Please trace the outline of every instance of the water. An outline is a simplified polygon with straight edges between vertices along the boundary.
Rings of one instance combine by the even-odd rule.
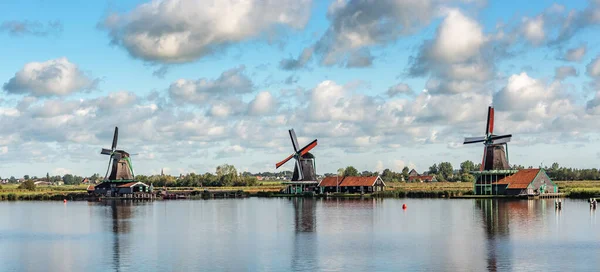
[[[88,202],[0,202],[0,271],[487,271],[598,271],[600,264],[600,234],[596,211],[590,211],[587,201],[565,200],[563,211],[555,211],[553,200],[467,200],[427,199],[333,200],[293,199],[278,198],[270,199],[251,198],[218,200],[92,203]],[[402,210],[402,203],[408,204],[408,210]]]

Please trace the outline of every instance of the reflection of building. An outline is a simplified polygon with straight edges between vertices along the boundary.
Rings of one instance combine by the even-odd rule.
[[[489,170],[472,172],[476,177],[476,181],[474,185],[474,192],[478,195],[535,195],[558,192],[558,188],[555,183],[551,180],[543,169],[524,169],[520,170]]]
[[[293,198],[294,214],[294,223],[296,232],[314,232],[316,229],[316,216],[315,209],[316,201],[313,199]]]
[[[295,230],[294,235],[294,241],[293,252],[290,271],[310,271],[314,270],[314,265],[318,259],[317,248],[318,247],[315,234],[316,230],[316,208],[317,200],[310,198],[292,198],[294,213],[294,226]]]
[[[504,263],[499,263],[499,258],[501,259],[500,262],[504,262],[510,259],[510,249],[502,246],[502,242],[509,239],[509,216],[510,202],[517,202],[515,201],[507,201],[495,199],[479,199],[475,201],[476,206],[482,213],[482,221],[487,242],[487,267],[488,271],[497,271],[498,267],[507,268],[511,264]],[[509,258],[501,258],[504,256]]]
[[[120,265],[121,259],[121,235],[126,234],[131,232],[131,228],[130,221],[133,215],[133,202],[127,201],[111,200],[113,201],[102,202],[102,205],[106,205],[110,207],[107,211],[111,212],[110,213],[112,233],[113,235],[113,246],[112,244],[113,251],[112,258],[114,269],[118,271],[121,269]]]

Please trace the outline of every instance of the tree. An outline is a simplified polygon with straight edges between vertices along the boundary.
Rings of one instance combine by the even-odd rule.
[[[433,165],[429,167],[429,171],[428,174],[430,175],[434,175],[438,173],[438,168],[437,164],[433,164]]]
[[[29,180],[30,178],[30,176],[28,175],[24,175],[23,179],[24,177],[24,180]]]
[[[9,182],[12,183],[17,183],[17,179],[13,176],[12,175],[9,179]]]
[[[408,182],[409,174],[410,169],[406,166],[402,169],[402,176],[404,180],[404,181]]]
[[[465,161],[460,164],[460,170],[461,174],[469,173],[475,169],[475,166],[473,162],[469,160]]]
[[[394,177],[394,173],[389,169],[386,169],[382,172],[381,177],[384,182],[390,182],[392,181]]]
[[[236,169],[233,165],[225,164],[217,167],[216,170],[217,177],[219,181],[219,185],[217,186],[233,186],[238,180],[237,171]]]
[[[447,181],[452,179],[453,175],[453,168],[450,162],[443,162],[439,164],[438,169],[438,174],[441,176],[443,180]]]
[[[339,168],[337,171],[337,176],[344,176],[344,170],[346,169],[342,168]]]
[[[71,174],[65,174],[62,178],[63,181],[65,185],[71,185],[76,183],[75,177]]]
[[[461,174],[461,176],[460,181],[465,182],[475,182],[475,177],[472,175],[468,173],[465,173]]]
[[[348,166],[344,171],[344,176],[358,176],[359,174],[357,169],[352,166]]]
[[[36,187],[36,186],[32,180],[27,180],[18,186],[18,189],[23,189],[31,191],[35,191]]]
[[[48,182],[52,182],[50,180],[50,176],[48,172],[47,171],[46,180]]]

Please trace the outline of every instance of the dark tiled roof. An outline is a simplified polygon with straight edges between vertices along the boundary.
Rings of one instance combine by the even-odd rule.
[[[498,181],[498,184],[508,184],[507,189],[526,189],[531,182],[533,181],[540,171],[540,169],[523,169],[512,175],[504,178]]]
[[[350,186],[373,186],[376,181],[378,177],[376,176],[365,177],[361,177],[347,176],[349,177],[344,177],[340,185],[341,187]]]

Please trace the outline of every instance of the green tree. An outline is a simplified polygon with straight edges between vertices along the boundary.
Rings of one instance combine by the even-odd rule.
[[[460,181],[465,182],[475,182],[475,177],[472,175],[468,173],[465,173],[461,174],[461,176]]]
[[[219,181],[219,185],[217,186],[233,186],[237,181],[238,183],[238,177],[236,168],[233,165],[225,164],[217,167],[216,170],[217,177]]]
[[[77,181],[76,181],[74,176],[71,174],[65,174],[62,178],[63,181],[65,185],[69,185],[76,184]]]
[[[408,182],[409,174],[410,170],[406,165],[402,170],[402,176],[404,180],[404,181]]]
[[[46,180],[47,182],[51,182],[49,173],[47,171]]]
[[[439,164],[438,169],[438,176],[441,176],[444,181],[450,181],[453,177],[453,168],[450,162],[443,162]]]
[[[345,168],[343,176],[359,176],[358,170],[352,166],[349,166]]]
[[[23,189],[31,191],[35,191],[36,187],[36,186],[32,180],[26,180],[18,186],[18,189]]]
[[[428,173],[429,175],[433,175],[438,174],[438,168],[437,164],[433,164],[433,165],[429,167],[429,171]]]
[[[460,170],[461,174],[470,173],[470,172],[475,170],[475,165],[472,161],[468,160],[463,162],[460,165]]]
[[[382,172],[381,177],[384,182],[392,182],[394,178],[394,174],[390,169],[386,169]]]
[[[23,179],[24,177],[24,180],[29,180],[30,178],[30,176],[28,175],[24,175]]]
[[[17,179],[13,176],[12,175],[9,179],[9,182],[12,183],[17,183]]]

